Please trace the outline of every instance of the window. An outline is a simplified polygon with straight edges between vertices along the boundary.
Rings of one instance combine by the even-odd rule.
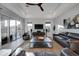
[[[9,42],[10,42],[10,38],[9,31],[9,17],[2,15],[1,16],[1,40],[2,38],[1,43],[2,41],[1,45],[3,45]],[[5,42],[4,43],[4,41],[5,41]]]
[[[20,19],[20,18],[16,20],[16,31],[17,35],[16,33],[17,39],[18,39],[22,37],[23,33],[23,23],[24,25],[23,19]]]
[[[65,26],[59,25],[58,24],[58,29],[63,29],[64,27]]]
[[[10,20],[10,26],[13,27],[11,26],[16,26],[15,24],[17,21],[17,25],[20,25],[20,21],[12,20]]]
[[[52,25],[50,24],[45,24],[45,26],[49,26],[48,27]]]
[[[33,25],[31,24],[26,24],[30,27]]]
[[[16,26],[15,24],[16,22],[15,20],[10,20],[10,25],[11,27]],[[8,21],[6,19],[5,21],[5,27],[9,26],[8,25]],[[17,21],[17,22],[17,26],[20,25],[20,21]]]
[[[1,23],[0,27],[1,25],[1,34],[0,32],[1,36],[1,45],[3,45],[7,43],[12,42],[14,40],[16,40],[22,37],[24,29],[23,31],[24,28],[23,27],[24,22],[21,22],[24,20],[21,18],[17,18],[17,19],[14,17],[10,17],[3,15],[1,15],[0,19],[1,17],[0,22],[1,20],[0,24]],[[4,41],[5,41],[5,42],[4,43]]]
[[[0,49],[1,47],[1,14],[0,16]]]
[[[28,28],[28,30],[29,32],[32,28],[32,23],[31,22],[27,24]]]
[[[8,23],[6,19],[5,21],[5,27],[9,26],[8,25]]]
[[[46,28],[49,33],[51,29],[51,23],[50,22],[46,22],[45,25],[45,30]]]

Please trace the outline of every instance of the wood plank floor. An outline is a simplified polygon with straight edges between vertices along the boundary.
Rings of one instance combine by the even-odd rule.
[[[3,49],[12,49],[12,51],[13,51],[18,48],[18,47],[24,43],[24,41],[21,37],[20,39],[14,41],[6,44],[1,47]]]
[[[58,54],[62,48],[63,49],[63,47],[60,45],[57,42],[53,40],[53,47],[52,48],[29,48],[29,42],[30,42],[30,40],[24,41],[21,39],[21,40],[18,40],[13,42],[5,45],[5,46],[3,46],[3,48],[11,48],[12,50],[15,50],[17,47],[20,47],[23,48],[25,51],[27,51],[27,52],[40,52],[41,51],[41,52],[44,52],[44,51],[49,52],[50,51],[50,52],[53,52]],[[19,44],[19,43],[21,43]],[[21,44],[21,45],[20,45]]]
[[[51,48],[29,48],[28,44],[29,46],[29,42],[30,41],[26,42],[22,45],[19,47],[22,47],[25,51],[30,52],[45,52],[43,51],[50,52],[59,53],[61,50],[62,49],[64,48],[55,41],[53,41],[53,47]]]

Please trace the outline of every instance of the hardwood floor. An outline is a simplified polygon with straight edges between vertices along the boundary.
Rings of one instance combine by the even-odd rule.
[[[22,47],[25,51],[30,52],[45,52],[43,51],[48,52],[52,52],[58,54],[60,53],[61,49],[62,49],[64,48],[55,41],[53,41],[53,47],[51,48],[29,48],[28,44],[29,46],[29,40],[28,42],[26,41],[23,45],[19,46]]]
[[[4,46],[2,47],[5,48],[11,48],[13,50],[19,47],[20,47],[27,52],[45,52],[43,51],[48,52],[52,52],[58,54],[59,54],[60,51],[63,47],[57,43],[57,42],[53,40],[53,47],[51,48],[30,48],[29,45],[30,40],[24,41],[21,39],[22,40],[18,40],[11,43],[7,44]]]
[[[6,44],[2,46],[2,49],[12,49],[12,51],[13,51],[18,48],[18,47],[24,43],[24,41],[21,37],[20,39],[14,41]]]

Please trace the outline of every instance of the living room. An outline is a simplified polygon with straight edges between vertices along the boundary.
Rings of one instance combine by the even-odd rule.
[[[32,56],[77,56],[79,55],[78,50],[79,52],[78,48],[79,30],[79,4],[77,3],[71,3],[73,4],[69,3],[16,3],[12,4],[14,3],[10,3],[4,4],[6,3],[0,3],[1,10],[0,15],[0,55],[9,56],[29,56],[27,55]],[[64,8],[66,9],[63,9]]]

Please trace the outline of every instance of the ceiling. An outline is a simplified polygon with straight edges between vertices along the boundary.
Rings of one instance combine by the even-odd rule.
[[[47,19],[48,17],[50,19],[55,18],[63,14],[64,13],[65,13],[76,5],[78,4],[75,3],[61,3],[63,4],[59,3],[43,3],[42,6],[44,9],[43,13],[38,6],[31,6],[31,5],[28,7],[27,8],[25,3],[2,3],[3,7],[4,6],[18,15],[24,18],[43,18]]]

